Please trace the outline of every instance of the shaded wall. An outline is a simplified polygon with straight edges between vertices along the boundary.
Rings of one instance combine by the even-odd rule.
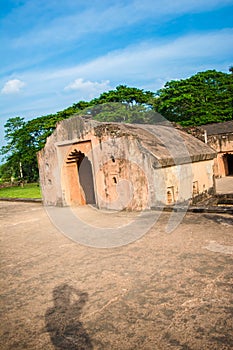
[[[214,172],[216,177],[222,177],[230,175],[232,175],[233,159],[232,157],[227,155],[233,155],[233,133],[228,134],[214,135],[208,136],[208,145],[217,151],[218,155],[215,161]]]

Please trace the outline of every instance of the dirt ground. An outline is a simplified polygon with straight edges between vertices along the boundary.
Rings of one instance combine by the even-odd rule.
[[[233,176],[225,176],[227,177],[218,178],[220,179],[215,179],[216,189],[216,193],[219,194],[233,194]]]
[[[0,204],[1,236],[1,304],[0,349],[48,349],[70,350],[109,349],[116,350],[133,349],[164,350],[169,349],[180,350],[209,349],[214,350],[233,349],[233,217],[229,215],[188,213],[176,230],[169,234],[165,232],[164,228],[170,214],[165,212],[150,231],[140,239],[126,246],[108,249],[100,249],[83,246],[65,237],[50,221],[42,205],[38,203],[2,202]]]

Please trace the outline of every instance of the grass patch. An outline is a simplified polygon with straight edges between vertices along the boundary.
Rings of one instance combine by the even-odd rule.
[[[28,184],[25,184],[24,187],[18,186],[14,186],[0,189],[0,198],[41,198],[41,194],[39,185],[37,184],[39,183],[32,183]]]

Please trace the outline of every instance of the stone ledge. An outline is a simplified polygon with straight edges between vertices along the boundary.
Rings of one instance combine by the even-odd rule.
[[[15,202],[13,201],[20,202],[37,202],[42,203],[42,199],[40,198],[14,198],[0,197],[0,201],[10,201]]]
[[[170,211],[179,212],[184,212],[203,213],[220,213],[233,214],[233,206],[206,206],[208,207],[202,206],[187,206],[189,207],[181,206],[158,206],[151,208],[151,211],[163,211],[172,212]],[[32,202],[43,203],[43,200],[39,198],[0,198],[0,201],[22,202]]]

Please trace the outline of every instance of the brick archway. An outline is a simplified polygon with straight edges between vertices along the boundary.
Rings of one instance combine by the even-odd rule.
[[[77,205],[96,204],[95,194],[95,190],[93,172],[92,165],[91,161],[88,156],[89,156],[91,148],[91,142],[87,141],[72,146],[68,152],[63,169],[63,178],[65,186],[65,193],[66,201],[67,205]]]

